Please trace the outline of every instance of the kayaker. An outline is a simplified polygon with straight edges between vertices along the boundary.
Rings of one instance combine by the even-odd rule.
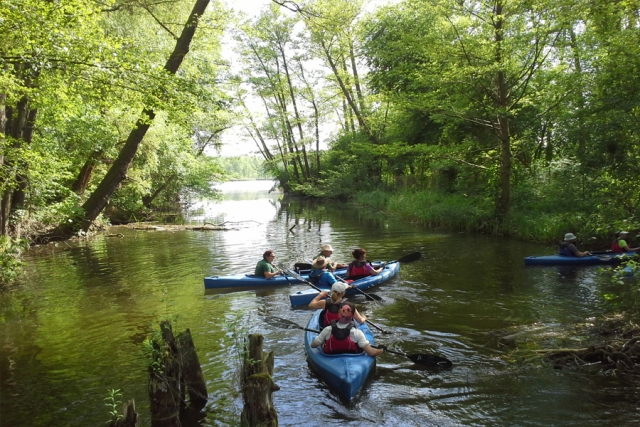
[[[366,277],[372,275],[377,275],[384,270],[381,268],[375,269],[366,259],[366,250],[362,248],[356,248],[352,253],[355,260],[350,263],[347,268],[347,280],[355,280]]]
[[[349,286],[342,282],[335,282],[331,288],[331,292],[325,291],[320,292],[309,304],[309,308],[323,310],[320,316],[320,324],[322,327],[330,325],[333,320],[337,320],[340,318],[339,311],[340,307],[345,300],[344,299],[346,291]],[[361,315],[356,309],[354,318],[357,322],[362,323],[366,321],[366,316]]]
[[[372,347],[363,332],[357,328],[353,320],[355,311],[355,306],[350,302],[344,302],[341,306],[339,312],[340,318],[336,321],[332,321],[331,325],[324,328],[321,332],[310,344],[312,348],[316,348],[322,345],[323,352],[328,354],[351,353],[358,353],[363,351],[373,357],[382,354],[386,348],[384,345],[379,348]]]
[[[321,255],[313,261],[312,265],[312,269],[309,275],[309,280],[314,284],[326,288],[330,288],[334,283],[338,282],[338,280],[331,271],[328,270],[330,260]]]
[[[558,251],[559,255],[563,255],[581,257],[593,255],[588,251],[583,252],[579,251],[576,245],[577,237],[572,233],[565,233],[564,240],[560,242]]]
[[[617,233],[616,238],[612,244],[612,251],[615,252],[620,253],[632,251],[636,251],[640,250],[640,247],[630,248],[626,240],[629,232],[625,231],[621,231]]]
[[[275,254],[273,250],[266,250],[263,255],[263,259],[258,262],[255,269],[254,275],[258,277],[264,277],[270,279],[277,275],[282,273],[282,271],[276,268],[273,264],[275,258]]]
[[[338,263],[333,262],[330,258],[333,252],[333,247],[329,244],[324,244],[320,247],[321,251],[314,260],[321,256],[328,260],[328,270],[334,271],[339,268],[346,268],[347,266],[346,264]]]

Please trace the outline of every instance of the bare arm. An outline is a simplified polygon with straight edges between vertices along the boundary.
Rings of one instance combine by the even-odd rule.
[[[384,353],[384,350],[382,349],[372,347],[370,344],[367,344],[363,349],[367,354],[368,355],[374,357]]]
[[[281,273],[281,272],[282,271],[278,270],[274,272],[272,272],[264,271],[264,274],[267,279],[268,279],[272,278]]]
[[[328,292],[326,291],[322,291],[310,302],[308,307],[314,309],[322,309],[326,308],[326,299],[328,296]]]
[[[356,310],[355,315],[354,313],[354,318],[357,322],[361,324],[365,322],[367,318],[367,317],[363,315]]]

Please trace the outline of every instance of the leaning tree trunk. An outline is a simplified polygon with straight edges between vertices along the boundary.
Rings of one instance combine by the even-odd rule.
[[[81,228],[86,230],[105,207],[115,190],[126,176],[129,167],[137,152],[138,148],[155,117],[155,112],[149,108],[145,108],[135,126],[131,132],[117,158],[99,185],[83,205],[85,215],[81,224]],[[164,67],[171,75],[176,73],[189,50],[191,42],[197,28],[199,18],[204,12],[211,0],[196,0],[195,4],[172,53]]]

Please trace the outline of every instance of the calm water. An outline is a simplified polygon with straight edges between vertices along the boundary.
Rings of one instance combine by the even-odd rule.
[[[283,200],[279,194],[267,192],[271,183],[260,182],[241,185],[227,184],[225,201],[200,205],[189,214],[192,222],[226,222],[227,231],[136,231],[118,228],[110,231],[125,234],[123,238],[100,236],[89,241],[62,243],[31,249],[25,282],[0,294],[0,426],[98,426],[110,419],[105,402],[109,389],[122,389],[123,400],[134,398],[144,427],[149,425],[146,365],[141,343],[165,319],[172,320],[176,332],[190,328],[209,388],[209,402],[201,420],[184,422],[188,426],[237,426],[242,402],[238,389],[239,350],[244,335],[255,332],[265,335],[264,349],[276,351],[275,381],[282,389],[273,394],[281,426],[319,426],[335,422],[351,426],[564,426],[638,425],[640,393],[638,383],[593,372],[553,369],[526,349],[583,347],[585,338],[575,327],[607,311],[601,295],[609,280],[595,269],[524,268],[523,257],[553,251],[545,246],[455,232],[430,230],[416,225],[389,221],[336,204],[325,205]],[[373,290],[385,301],[373,304],[357,298],[361,308],[373,321],[396,334],[378,336],[378,343],[410,353],[438,352],[456,364],[452,371],[417,370],[407,359],[387,353],[379,358],[376,375],[353,404],[345,405],[310,372],[303,349],[301,331],[279,328],[261,321],[267,313],[305,325],[312,311],[290,308],[288,294],[305,286],[214,293],[204,292],[203,276],[251,271],[265,249],[275,249],[278,263],[288,266],[316,255],[321,242],[335,246],[334,259],[347,261],[354,246],[366,247],[372,259],[391,260],[418,250],[424,255],[420,261],[402,265],[399,276]]]

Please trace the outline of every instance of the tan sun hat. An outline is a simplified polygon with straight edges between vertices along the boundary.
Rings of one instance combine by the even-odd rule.
[[[328,261],[325,257],[321,256],[320,256],[316,258],[313,263],[312,266],[313,269],[320,269],[325,268],[328,263]]]
[[[564,237],[565,242],[566,241],[570,241],[575,240],[578,238],[572,233],[566,233]]]
[[[329,244],[325,244],[321,246],[321,251],[329,251],[333,252],[333,249],[331,245]]]

